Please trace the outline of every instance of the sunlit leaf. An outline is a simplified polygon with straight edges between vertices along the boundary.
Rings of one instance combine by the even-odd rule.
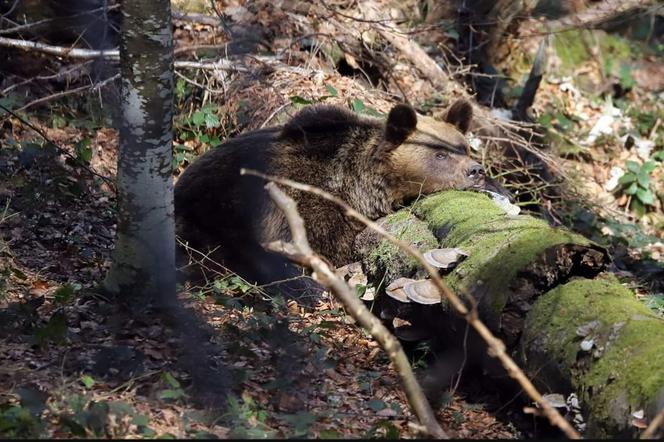
[[[639,188],[636,193],[636,195],[640,201],[644,204],[649,205],[653,205],[654,203],[654,195],[649,189],[645,189]]]
[[[627,170],[636,174],[639,172],[641,167],[640,167],[639,163],[630,160],[626,162],[626,166]]]

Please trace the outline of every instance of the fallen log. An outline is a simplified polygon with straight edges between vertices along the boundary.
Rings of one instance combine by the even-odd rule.
[[[467,295],[469,305],[476,304],[481,318],[497,336],[503,339],[511,355],[519,361],[541,391],[567,397],[575,392],[583,412],[583,421],[577,416],[577,428],[586,430],[586,435],[601,437],[635,435],[639,426],[653,418],[664,404],[664,329],[664,323],[615,280],[601,275],[609,261],[607,251],[585,238],[566,229],[550,227],[546,221],[523,215],[509,215],[486,195],[474,192],[449,191],[430,196],[403,210],[380,220],[384,228],[424,252],[441,247],[458,249],[466,255],[445,278],[448,285],[460,295]],[[369,282],[377,288],[376,311],[402,341],[415,343],[433,339],[439,343],[462,342],[466,329],[449,311],[437,291],[427,293],[426,283],[417,283],[422,290],[404,290],[404,281],[427,280],[420,266],[395,247],[367,231],[357,237],[356,248]],[[473,348],[479,341],[471,335],[465,348]]]
[[[644,428],[664,407],[664,321],[657,317],[614,278],[602,278],[590,279],[580,278],[559,286],[537,299],[527,317],[519,351],[524,369],[538,386],[552,383],[567,387],[557,392],[575,391],[588,414],[587,432],[594,437],[634,437],[639,429]]]

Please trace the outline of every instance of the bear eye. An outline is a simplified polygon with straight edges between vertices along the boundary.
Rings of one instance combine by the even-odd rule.
[[[441,160],[445,159],[449,157],[449,154],[445,152],[437,152],[436,154],[436,158],[440,160]]]

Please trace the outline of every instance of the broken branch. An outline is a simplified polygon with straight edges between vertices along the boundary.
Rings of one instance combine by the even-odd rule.
[[[510,377],[516,380],[524,390],[541,408],[543,413],[552,424],[560,428],[568,438],[581,439],[579,433],[562,417],[558,411],[547,402],[512,358],[507,354],[505,344],[491,332],[488,328],[478,317],[475,309],[470,310],[456,294],[450,290],[439,275],[436,269],[429,264],[418,250],[412,247],[407,243],[396,238],[379,225],[366,217],[335,196],[319,188],[287,179],[264,174],[254,170],[241,169],[241,175],[252,175],[306,192],[314,194],[334,203],[344,209],[346,215],[352,217],[370,228],[417,260],[428,273],[441,294],[444,294],[450,304],[458,314],[465,318],[467,322],[471,325],[488,345],[488,351],[491,356],[498,358]]]
[[[420,386],[415,377],[409,362],[399,342],[382,323],[379,319],[375,317],[342,279],[337,276],[332,267],[312,250],[308,242],[304,222],[297,210],[297,205],[295,201],[284,193],[273,181],[264,186],[268,191],[272,199],[286,217],[292,234],[292,244],[281,248],[285,250],[292,246],[298,255],[296,261],[312,269],[322,284],[332,291],[354,319],[367,330],[385,351],[395,367],[403,382],[405,391],[409,402],[419,420],[430,435],[436,438],[448,439],[449,437],[439,425],[431,408]],[[284,253],[290,257],[292,252]]]

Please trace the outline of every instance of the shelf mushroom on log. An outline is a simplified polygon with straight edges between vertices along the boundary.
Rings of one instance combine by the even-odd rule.
[[[551,227],[546,221],[526,215],[514,215],[514,211],[497,204],[484,194],[475,192],[447,191],[424,198],[411,206],[381,219],[380,224],[393,234],[421,251],[429,259],[442,259],[438,266],[450,288],[466,298],[469,305],[476,303],[480,318],[501,339],[542,393],[577,396],[582,413],[574,423],[588,436],[601,437],[633,436],[664,407],[664,322],[605,270],[610,260],[606,250],[582,236],[561,227]],[[395,246],[367,229],[356,238],[356,250],[369,284],[377,288],[374,310],[402,341],[415,343],[428,340],[446,343],[463,341],[466,322],[450,312],[419,264]],[[482,345],[483,361],[491,364]]]

